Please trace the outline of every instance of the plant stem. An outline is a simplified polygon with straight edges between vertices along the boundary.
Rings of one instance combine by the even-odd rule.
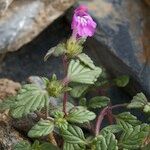
[[[66,117],[67,114],[67,110],[66,112],[67,108],[67,100],[68,96],[67,92],[64,93],[63,102],[63,111]]]
[[[96,122],[95,132],[95,136],[97,136],[99,133],[100,128],[104,117],[107,113],[107,111],[109,107],[108,106],[106,107],[100,112]]]
[[[63,111],[66,117],[67,113],[67,109],[66,111],[67,107],[66,109],[67,105],[67,102],[68,94],[67,92],[64,93],[63,102]],[[65,54],[62,59],[63,59],[63,63],[65,75],[67,74],[67,69],[68,67],[67,58]],[[68,79],[66,78],[64,78],[63,83],[64,85],[68,85]]]
[[[110,109],[108,109],[107,113],[107,117],[110,124],[112,125],[113,123],[113,119],[112,110]]]
[[[97,136],[99,133],[101,126],[103,120],[106,114],[108,114],[108,110],[109,111],[116,108],[122,107],[126,107],[127,105],[127,103],[123,103],[125,104],[119,104],[112,106],[108,106],[103,109],[99,114],[96,122],[95,132],[95,136]]]
[[[64,54],[62,58],[64,70],[65,76],[67,74],[67,70],[68,66],[66,54],[65,56]]]
[[[125,104],[117,104],[113,106],[109,107],[109,109],[112,109],[121,107],[125,107],[129,104],[127,103],[123,103]]]

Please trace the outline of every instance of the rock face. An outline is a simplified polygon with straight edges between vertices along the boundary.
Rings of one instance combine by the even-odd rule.
[[[54,0],[56,1],[50,0],[15,0],[10,6],[4,16],[0,18],[0,54],[5,53],[9,51],[14,51],[21,47],[23,45],[29,42],[35,37],[45,28],[57,18],[64,13],[64,11],[68,8],[73,4],[75,0]]]
[[[12,96],[16,95],[17,91],[21,88],[21,85],[17,82],[11,81],[13,80],[4,79],[0,79],[0,99],[4,99],[10,96]]]
[[[91,14],[95,19],[98,25],[96,33],[93,39],[91,39],[87,42],[87,46],[92,52],[100,63],[104,65],[112,75],[117,76],[122,74],[126,74],[132,77],[134,82],[132,85],[134,91],[144,91],[150,97],[150,27],[149,29],[150,23],[150,17],[149,19],[150,13],[149,8],[144,1],[138,0],[127,0],[123,1],[119,0],[90,0],[88,1],[83,1],[84,4],[87,5]]]
[[[9,6],[12,2],[14,0],[1,0],[0,3],[0,15],[3,15]]]

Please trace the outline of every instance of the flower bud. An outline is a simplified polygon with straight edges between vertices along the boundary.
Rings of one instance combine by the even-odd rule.
[[[66,46],[66,53],[67,57],[71,58],[76,56],[82,52],[83,48],[82,44],[79,43],[78,40],[74,39],[75,38],[71,38],[67,41]]]
[[[54,97],[58,97],[62,94],[64,86],[63,88],[63,86],[61,82],[57,80],[54,80],[50,81],[47,85],[47,91],[48,91],[50,96]]]

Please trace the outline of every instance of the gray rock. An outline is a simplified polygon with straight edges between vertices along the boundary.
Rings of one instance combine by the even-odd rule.
[[[0,15],[3,15],[9,6],[12,2],[14,0],[1,0],[0,3]]]
[[[35,37],[45,28],[57,18],[64,13],[65,10],[71,6],[74,2],[74,0],[54,0],[56,1],[50,0],[15,0],[12,4],[7,11],[7,13],[1,18],[0,19],[0,54],[5,53],[9,51],[14,51],[18,49],[23,45],[29,42]]]
[[[91,14],[95,19],[98,25],[96,33],[93,39],[89,39],[87,43],[87,47],[92,51],[93,56],[101,63],[105,66],[112,75],[116,76],[124,74],[130,75],[133,78],[132,91],[141,91],[145,92],[150,97],[150,33],[150,18],[148,18],[150,15],[149,8],[144,1],[136,0],[94,0],[90,1],[83,1],[80,3],[87,5]]]

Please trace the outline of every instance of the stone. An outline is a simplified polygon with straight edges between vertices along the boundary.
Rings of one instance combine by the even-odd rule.
[[[14,0],[1,0],[0,3],[0,16],[4,14],[9,6],[12,2]]]
[[[144,1],[138,0],[127,0],[123,1],[119,0],[91,0],[87,1],[82,1],[77,4],[82,4],[87,5],[91,14],[97,23],[97,28],[95,36],[91,40],[91,37],[86,44],[93,57],[107,69],[112,76],[118,76],[124,74],[131,76],[131,82],[132,92],[138,92],[142,91],[150,97],[150,27],[149,29],[150,23],[150,13],[148,5],[146,5]]]
[[[68,25],[65,16],[62,16],[56,20],[49,26],[39,35],[33,40],[28,44],[27,44],[22,47],[17,51],[12,53],[7,53],[4,60],[0,64],[0,78],[4,78],[4,77],[21,83],[22,82],[27,81],[27,78],[32,75],[44,76],[50,78],[50,76],[54,73],[56,73],[60,79],[64,76],[64,73],[62,67],[63,67],[62,62],[62,58],[57,58],[51,57],[48,61],[44,62],[44,57],[49,49],[54,46],[58,44],[59,42],[64,40],[69,36],[70,32],[70,25]]]
[[[2,100],[10,96],[13,96],[17,94],[17,92],[21,87],[20,83],[12,81],[12,80],[7,79],[3,78],[4,79],[0,79],[0,99]]]
[[[150,0],[144,0],[149,7],[150,5]]]
[[[24,140],[25,138],[19,134],[19,132],[12,128],[7,115],[6,113],[1,114],[0,112],[0,150],[12,150],[15,144],[16,144],[20,141]]]
[[[7,12],[4,16],[0,18],[0,54],[12,51],[18,50],[20,47],[29,42],[39,34],[44,29],[51,23],[56,19],[63,14],[65,10],[72,6],[75,0],[24,0],[15,0],[10,6],[7,11]]]

